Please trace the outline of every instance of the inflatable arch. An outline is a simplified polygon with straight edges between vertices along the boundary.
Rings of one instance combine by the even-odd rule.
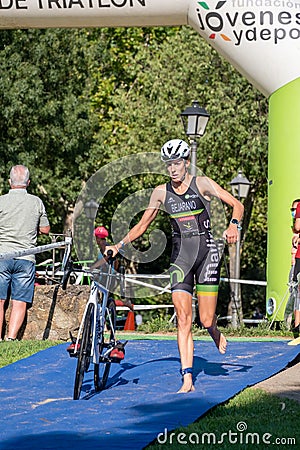
[[[284,305],[282,300],[286,294],[288,273],[290,267],[291,221],[289,208],[293,199],[300,197],[300,185],[298,177],[298,167],[300,167],[300,135],[299,131],[300,111],[300,0],[111,0],[0,0],[0,28],[6,29],[13,28],[81,27],[160,26],[190,25],[258,89],[269,98],[269,164],[268,209],[265,214],[268,227],[267,298],[272,298],[276,313],[269,315],[275,320],[282,320]]]

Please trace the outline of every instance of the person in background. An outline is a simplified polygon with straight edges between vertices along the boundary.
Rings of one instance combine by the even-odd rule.
[[[107,263],[107,257],[104,255],[107,244],[108,246],[107,240],[109,233],[107,229],[103,226],[99,226],[94,229],[94,234],[98,246],[100,251],[99,251],[97,259],[90,267],[92,271],[95,269],[99,269]],[[124,345],[118,342],[117,343],[116,347],[111,351],[110,356],[120,360],[124,359],[125,352],[124,351]],[[129,299],[124,299],[120,300],[115,300],[116,306],[125,306],[132,310],[133,310],[134,306]],[[71,336],[72,340],[71,344],[67,347],[67,351],[71,357],[75,356],[74,351],[76,343],[76,339]],[[119,267],[119,261],[115,260],[113,263],[113,271],[118,271]],[[109,296],[113,298],[113,294],[109,292]],[[80,345],[81,344],[77,345],[77,349],[79,349]]]
[[[91,269],[98,269],[102,266],[107,262],[107,256],[105,256],[105,251],[107,244],[108,246],[107,240],[109,233],[107,229],[103,226],[97,226],[94,231],[94,235],[96,239],[97,244],[100,250],[97,261],[92,264]],[[118,341],[116,346],[110,353],[110,357],[120,360],[124,359],[125,353],[124,349],[124,345]],[[130,300],[130,299],[125,298],[123,299],[115,299],[116,306],[123,306],[127,307],[131,310],[133,310],[134,306]],[[116,258],[113,264],[113,271],[118,271],[120,267],[119,261]],[[112,292],[108,296],[113,297]]]
[[[291,255],[291,259],[292,273],[294,272],[295,260],[295,256],[297,252],[298,246],[299,235],[300,234],[295,231],[295,219],[297,206],[300,201],[300,199],[295,199],[292,203],[292,205],[290,209],[292,218],[292,226],[291,226],[293,233],[292,242]]]
[[[107,229],[103,226],[99,226],[95,228],[94,233],[95,238],[100,251],[99,251],[97,259],[97,261],[92,264],[91,269],[95,269],[101,267],[105,262],[106,264],[106,259],[104,258],[104,254],[107,244],[107,240],[106,240],[109,234]]]
[[[108,244],[107,242],[107,238],[109,234],[108,230],[103,226],[97,226],[94,231],[94,235],[96,239],[97,244],[100,250],[97,261],[92,264],[91,269],[96,269],[100,267],[107,262],[107,258],[105,255],[105,250]],[[115,300],[117,306],[125,306],[132,310],[135,308],[130,299],[125,299],[119,300]],[[119,261],[116,259],[113,264],[113,270],[118,271],[120,267]]]
[[[2,254],[31,249],[36,248],[37,238],[38,234],[49,234],[50,227],[43,201],[38,197],[27,193],[27,188],[30,183],[28,168],[23,165],[17,165],[11,168],[9,181],[10,189],[7,194],[0,196],[0,252]],[[5,320],[5,303],[10,297],[12,306],[9,321],[7,339],[5,340],[12,341],[16,340],[19,331],[23,323],[26,314],[27,308],[32,303],[34,291],[35,273],[35,255],[28,255],[14,258],[0,260],[0,325],[1,341],[3,337],[3,327]]]
[[[293,219],[293,226],[292,251],[292,263],[294,260],[293,269],[293,275],[292,280],[297,283],[298,281],[298,275],[300,271],[300,247],[299,243],[300,223],[300,199],[295,199],[292,204],[291,211]],[[294,328],[291,328],[295,338],[299,337],[300,329],[300,286],[298,286],[298,290],[294,306]]]

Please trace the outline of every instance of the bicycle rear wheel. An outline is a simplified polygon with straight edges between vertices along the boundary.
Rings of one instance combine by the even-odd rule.
[[[94,364],[94,382],[95,390],[99,391],[104,389],[108,378],[111,365],[111,361],[109,357],[109,349],[113,348],[115,344],[116,315],[116,308],[114,300],[111,298],[109,298],[107,304],[105,315],[105,328],[107,329],[102,330],[102,333],[100,337],[99,348],[99,364]]]
[[[90,363],[91,352],[92,342],[92,318],[94,307],[93,303],[88,306],[87,312],[85,317],[83,329],[78,358],[75,379],[73,397],[74,400],[78,400],[80,397],[81,390],[84,377],[84,373],[88,371]]]

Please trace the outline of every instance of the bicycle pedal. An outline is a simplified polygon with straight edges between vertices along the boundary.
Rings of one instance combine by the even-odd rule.
[[[73,351],[68,351],[70,357],[73,358],[78,358],[79,355],[78,352],[74,353]]]
[[[111,363],[115,363],[120,364],[122,360],[123,362],[124,358],[120,359],[122,358],[112,357],[110,357],[110,361]]]
[[[124,341],[126,342],[116,341],[116,342],[114,346],[114,348],[116,348],[120,350],[125,352],[125,347],[128,342],[128,340]]]
[[[72,335],[71,331],[69,331],[69,334],[71,341],[72,344],[75,344],[77,339]]]
[[[77,344],[77,348],[75,352],[76,342],[74,344],[73,342],[66,348],[68,349],[66,349],[69,354],[70,357],[78,357],[79,352],[80,348],[80,343]]]
[[[110,362],[116,364],[120,364],[123,359],[115,358],[110,358]]]
[[[114,362],[119,362],[124,359],[125,355],[125,352],[123,348],[118,348],[116,345],[116,347],[112,349],[109,356],[113,363]]]

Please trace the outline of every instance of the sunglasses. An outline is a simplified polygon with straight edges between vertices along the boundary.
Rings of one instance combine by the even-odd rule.
[[[291,212],[296,211],[297,208],[290,208],[290,210]]]

